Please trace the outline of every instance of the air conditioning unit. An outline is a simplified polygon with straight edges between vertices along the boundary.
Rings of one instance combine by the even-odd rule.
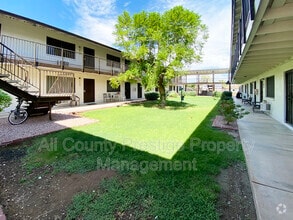
[[[270,111],[271,109],[271,105],[267,103],[261,103],[260,106],[260,110],[263,111]]]

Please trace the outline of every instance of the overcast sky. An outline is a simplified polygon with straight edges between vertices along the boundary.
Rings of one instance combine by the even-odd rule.
[[[7,11],[39,21],[74,33],[113,47],[114,39],[113,32],[115,24],[117,20],[117,16],[126,10],[133,14],[143,10],[148,11],[155,11],[162,12],[171,8],[177,5],[181,5],[201,15],[203,23],[208,26],[209,34],[209,38],[203,49],[204,54],[202,63],[193,64],[189,69],[229,68],[230,53],[231,25],[231,1],[227,0],[136,0],[45,0],[1,0],[1,9]]]

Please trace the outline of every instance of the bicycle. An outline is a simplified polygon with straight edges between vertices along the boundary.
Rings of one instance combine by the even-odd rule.
[[[15,109],[11,111],[8,117],[8,120],[11,125],[17,125],[21,124],[27,120],[28,116],[28,112],[24,109],[21,108],[22,103],[24,100],[19,98],[18,101],[18,103]]]

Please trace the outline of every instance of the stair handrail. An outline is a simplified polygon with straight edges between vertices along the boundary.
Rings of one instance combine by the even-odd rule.
[[[0,41],[1,50],[0,48],[0,53],[2,57],[0,57],[4,60],[0,62],[4,62],[5,57],[7,62],[8,60],[8,63],[12,63],[14,66],[14,71],[7,69],[9,68],[4,68],[2,64],[1,67],[2,68],[4,69],[14,76],[14,78],[16,77],[20,79],[24,82],[23,85],[23,86],[27,86],[29,85],[33,87],[38,90],[39,90],[39,88],[30,82],[28,70],[22,67],[21,65],[27,65],[33,67],[34,67],[34,64],[33,63],[26,60],[11,49],[1,42]],[[15,66],[17,66],[22,72],[16,75]],[[24,72],[24,76],[20,76],[23,74]],[[10,56],[10,62],[9,59],[9,54]]]

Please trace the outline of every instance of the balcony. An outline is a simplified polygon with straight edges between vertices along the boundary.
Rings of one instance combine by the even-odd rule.
[[[242,83],[287,62],[293,57],[293,18],[292,14],[293,4],[292,0],[282,0],[284,1],[275,0],[267,1],[263,0],[232,0],[232,34],[231,57],[231,71],[234,84],[235,83]]]
[[[53,68],[70,70],[100,74],[113,76],[118,74],[127,70],[127,65],[122,63],[109,60],[100,57],[84,54],[76,51],[72,51],[61,48],[21,39],[3,35],[1,37],[1,42],[11,49],[16,53],[28,61],[33,63],[37,66]]]

